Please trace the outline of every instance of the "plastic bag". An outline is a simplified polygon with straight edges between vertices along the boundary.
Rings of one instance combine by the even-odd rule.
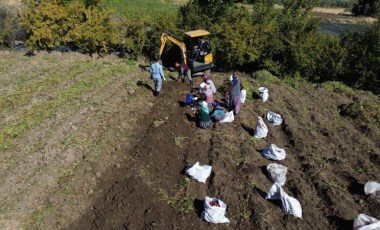
[[[269,111],[267,115],[267,119],[271,124],[272,122],[273,126],[280,125],[281,125],[281,124],[283,120],[280,114],[279,114]]]
[[[370,181],[365,184],[364,189],[366,195],[370,195],[369,194],[374,196],[379,203],[380,201],[380,183],[374,181]]]
[[[271,187],[267,193],[266,199],[273,200],[281,200],[282,206],[282,210],[289,214],[293,215],[297,217],[302,218],[302,208],[300,202],[296,199],[292,197],[289,196],[282,188],[279,184],[275,183],[274,183]]]
[[[278,148],[275,144],[271,144],[271,146],[264,149],[262,152],[263,157],[268,158],[266,159],[277,160],[284,160],[286,156],[286,151],[284,149]]]
[[[233,122],[234,120],[234,116],[233,111],[229,111],[231,112],[227,112],[224,116],[224,118],[220,121],[218,122],[222,123],[226,123]]]
[[[265,102],[267,101],[269,97],[269,92],[268,94],[269,90],[265,87],[260,87],[259,90],[259,97],[263,100],[261,101]]]
[[[241,90],[241,95],[240,102],[243,103],[245,102],[246,98],[246,90],[242,89],[244,90]]]
[[[270,179],[275,183],[277,183],[282,186],[284,185],[286,181],[287,167],[283,165],[275,163],[272,163],[267,166],[267,170],[269,174]]]
[[[360,214],[355,220],[353,224],[353,229],[356,230],[380,230],[380,221],[375,218],[372,217],[365,214]]]
[[[206,196],[204,204],[204,210],[201,215],[201,219],[211,223],[216,223],[214,224],[221,223],[229,223],[229,219],[225,216],[227,206],[224,202],[216,198],[212,198]]]
[[[254,137],[257,138],[264,138],[266,137],[268,133],[268,129],[265,123],[261,117],[258,117],[258,120],[255,131],[254,132]]]
[[[205,183],[207,179],[210,175],[212,170],[212,166],[206,165],[202,165],[204,166],[199,165],[199,162],[196,162],[193,166],[189,167],[186,171],[186,175],[187,174],[192,178],[197,181],[203,183]]]

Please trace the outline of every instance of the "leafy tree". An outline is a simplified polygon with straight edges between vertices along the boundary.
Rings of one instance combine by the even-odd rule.
[[[380,3],[379,0],[359,0],[359,2],[358,3],[353,5],[352,9],[352,13],[357,16],[361,15],[370,16],[375,16],[378,11],[380,7]]]
[[[370,90],[378,94],[380,93],[380,25],[379,21],[370,29],[364,33],[359,33],[347,34],[342,40],[343,45],[347,50],[348,54],[346,60],[345,72],[340,79],[352,86],[359,88]]]

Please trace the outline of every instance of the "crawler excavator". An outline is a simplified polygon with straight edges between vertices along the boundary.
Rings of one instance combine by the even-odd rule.
[[[184,42],[181,41],[172,36],[169,32],[163,32],[161,36],[161,44],[159,54],[161,56],[168,40],[178,46],[181,52],[181,60],[176,60],[176,61],[187,64],[191,70],[192,74],[203,72],[210,71],[213,66],[213,57],[209,43],[203,39],[211,33],[205,30],[196,30],[192,31],[185,32]],[[200,41],[204,42],[204,46],[200,49],[199,45]],[[170,63],[173,65],[175,63]]]

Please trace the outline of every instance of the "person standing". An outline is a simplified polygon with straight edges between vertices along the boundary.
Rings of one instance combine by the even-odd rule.
[[[151,66],[150,75],[151,73],[151,79],[153,80],[154,84],[154,96],[158,96],[160,93],[162,85],[162,80],[165,80],[161,59],[157,59]]]
[[[238,115],[240,111],[240,105],[241,91],[243,88],[243,87],[236,73],[233,73],[232,76],[232,80],[228,88],[227,93],[229,97],[229,101],[230,111],[232,111],[233,110],[235,115]]]
[[[183,63],[181,64],[180,65],[177,61],[175,64],[176,69],[177,68],[178,68],[179,76],[183,81],[184,77],[188,78],[190,87],[193,88],[193,79],[192,81],[191,71],[188,65]]]
[[[209,84],[210,85],[212,90],[214,94],[215,95],[217,91],[214,83],[210,78],[211,77],[207,74],[205,74],[203,78],[204,82]]]

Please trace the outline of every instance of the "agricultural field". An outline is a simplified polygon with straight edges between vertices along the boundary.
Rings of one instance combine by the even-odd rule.
[[[33,57],[26,57],[23,53],[2,51],[0,55],[0,93],[1,117],[0,130],[1,140],[0,229],[209,229],[276,229],[280,226],[295,229],[350,229],[353,221],[360,212],[379,218],[380,204],[374,198],[364,194],[363,185],[370,180],[379,181],[380,169],[380,118],[379,97],[363,91],[355,91],[339,83],[332,82],[316,85],[293,79],[280,80],[269,74],[239,74],[248,92],[248,101],[243,105],[241,114],[231,124],[217,124],[206,130],[197,127],[196,118],[192,110],[181,103],[189,88],[186,84],[175,80],[176,74],[167,71],[161,97],[153,97],[148,73],[139,67],[138,62],[127,61],[111,56],[94,58],[74,53],[40,53]],[[272,162],[262,157],[260,151],[271,143],[286,149],[287,155],[285,160],[278,162],[288,167],[287,180],[283,190],[300,201],[303,209],[303,220],[284,213],[278,203],[269,202],[264,196],[272,184],[265,167]],[[228,205],[227,215],[231,224],[212,226],[199,219],[205,196],[219,197]],[[265,116],[268,111],[279,112],[284,118],[283,125],[274,127],[268,124],[269,134],[264,140],[252,137],[258,116]],[[213,173],[204,185],[186,177],[182,170],[198,161],[213,166]],[[217,86],[222,88],[230,74],[214,72],[212,76]],[[269,102],[263,103],[257,96],[260,85],[269,88]],[[195,78],[195,85],[199,85],[201,78]],[[218,101],[223,95],[217,94]]]

